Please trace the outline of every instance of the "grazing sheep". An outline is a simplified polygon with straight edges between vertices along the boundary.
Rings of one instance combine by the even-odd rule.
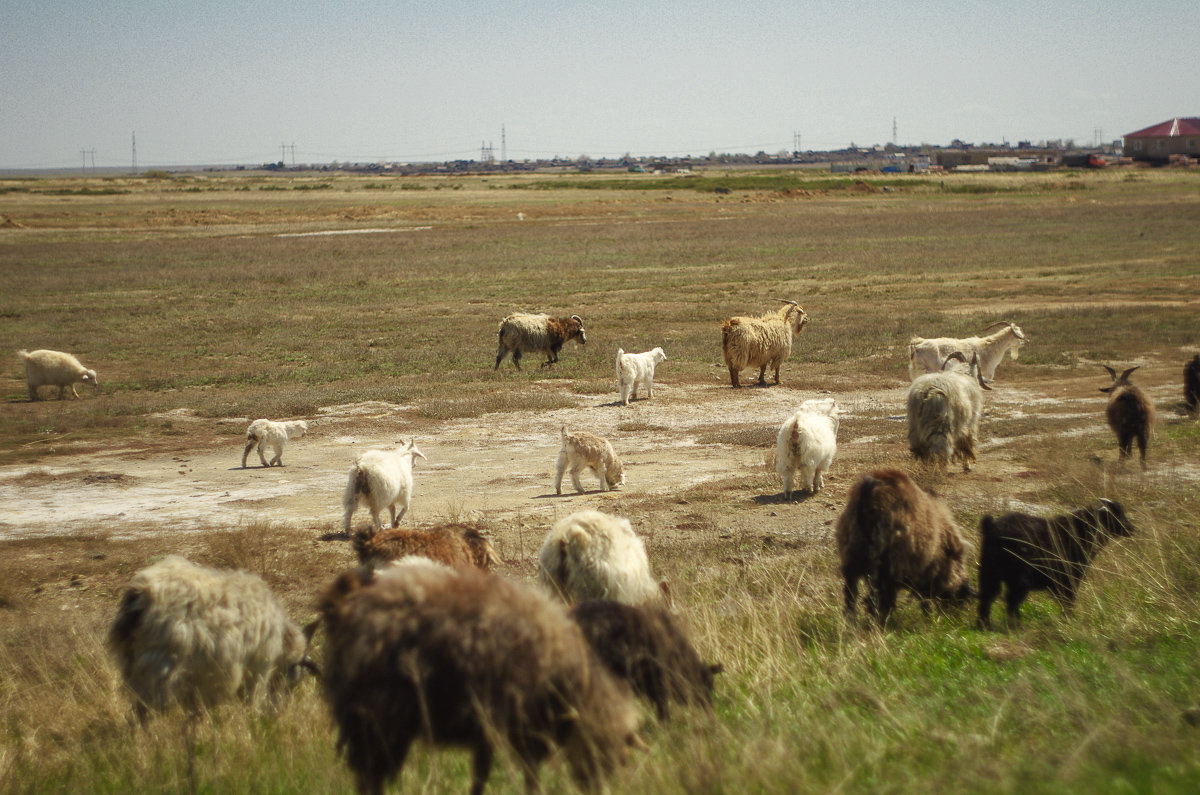
[[[846,506],[836,523],[836,540],[844,583],[845,612],[849,618],[855,614],[859,579],[866,578],[868,583],[867,608],[883,626],[895,605],[898,588],[906,588],[918,597],[926,609],[931,600],[960,601],[971,596],[965,560],[968,543],[947,508],[923,490],[903,472],[892,470],[877,470],[866,473],[851,489]]]
[[[645,398],[653,398],[653,383],[656,365],[668,358],[661,347],[656,347],[649,351],[635,354],[631,353],[627,354],[619,347],[616,358],[616,368],[620,398],[623,405],[628,406],[630,400],[637,398],[639,386],[645,386]]]
[[[638,605],[669,597],[665,583],[657,583],[651,576],[649,563],[642,540],[634,533],[628,520],[593,510],[584,510],[571,515],[557,522],[546,536],[539,554],[538,581],[568,603],[589,599],[609,599],[632,605]]]
[[[1189,413],[1194,416],[1200,413],[1200,353],[1186,364],[1184,371],[1184,392],[1185,400]]]
[[[530,791],[539,791],[539,766],[559,746],[577,782],[592,788],[641,741],[637,734],[637,713],[629,691],[603,668],[562,608],[528,586],[473,570],[451,570],[429,565],[403,565],[377,573],[364,569],[342,574],[322,599],[321,610],[327,632],[324,687],[338,731],[338,742],[360,793],[381,794],[389,781],[400,774],[411,744],[419,738],[434,746],[466,746],[472,753],[472,794],[484,792],[497,742],[504,742],[516,756]]]
[[[991,607],[1004,585],[1008,619],[1014,623],[1020,622],[1019,609],[1031,590],[1048,590],[1067,610],[1073,605],[1076,593],[1090,562],[1112,536],[1132,536],[1133,528],[1120,503],[1101,498],[1099,507],[1091,507],[1048,519],[1021,513],[1009,513],[996,518],[986,514],[979,523],[982,537],[979,570],[979,625],[989,629]]]
[[[1111,393],[1106,412],[1108,424],[1117,436],[1119,447],[1119,459],[1123,460],[1131,455],[1133,441],[1137,441],[1142,469],[1146,469],[1146,449],[1155,419],[1155,409],[1149,398],[1136,386],[1129,382],[1129,377],[1139,366],[1128,368],[1119,377],[1114,369],[1106,365],[1102,365],[1114,380],[1111,385],[1099,390],[1104,393]]]
[[[1003,327],[985,337],[953,338],[933,338],[927,339],[917,336],[912,337],[909,344],[910,359],[909,364],[910,379],[918,365],[927,373],[939,372],[947,357],[954,352],[959,352],[967,362],[977,356],[983,377],[989,381],[994,379],[995,371],[1007,351],[1011,351],[1011,358],[1017,360],[1019,348],[1028,341],[1019,326],[1009,321],[1002,321],[987,328]]]
[[[974,443],[982,413],[983,391],[992,389],[983,379],[976,360],[972,359],[967,369],[959,366],[949,370],[922,375],[915,379],[910,386],[907,401],[908,435],[911,452],[919,460],[931,460],[944,468],[954,461],[961,462],[964,472],[969,472],[971,465],[975,460]],[[953,360],[963,361],[962,353],[952,352],[943,365]]]
[[[62,400],[65,396],[65,389],[69,387],[74,397],[79,397],[74,384],[82,383],[98,386],[96,371],[84,367],[75,356],[68,353],[44,349],[31,352],[20,350],[17,355],[25,362],[28,392],[31,402],[39,399],[37,391],[41,385],[58,386],[58,399]]]
[[[475,567],[485,571],[502,564],[491,543],[475,526],[455,523],[427,529],[393,529],[380,532],[361,531],[353,535],[351,543],[361,565],[375,567],[410,556],[420,556],[453,567]]]
[[[257,419],[250,424],[246,434],[247,442],[243,453],[242,468],[246,468],[247,455],[257,446],[262,467],[282,466],[281,459],[283,449],[288,439],[302,438],[307,434],[308,426],[306,421],[298,420],[278,422],[266,419]],[[276,455],[268,462],[263,451],[268,447],[274,449]]]
[[[520,371],[520,359],[523,353],[545,353],[548,359],[540,366],[545,367],[557,363],[560,350],[568,340],[577,339],[579,344],[586,344],[586,335],[581,318],[577,314],[566,318],[558,318],[543,314],[514,313],[504,318],[499,327],[499,345],[494,370],[498,368],[505,356],[511,353],[514,366]]]
[[[589,432],[580,431],[568,433],[563,425],[561,431],[561,445],[556,467],[555,485],[555,493],[561,495],[561,486],[564,473],[569,469],[573,485],[578,493],[584,493],[584,488],[580,479],[580,474],[585,468],[595,472],[600,481],[602,491],[613,490],[625,484],[623,466],[609,442],[605,439]]]
[[[370,513],[374,529],[382,530],[380,515],[385,507],[389,510],[393,527],[397,527],[409,507],[413,492],[412,468],[416,457],[426,459],[413,440],[395,450],[369,450],[360,455],[350,470],[348,482],[343,497],[344,516],[343,527],[348,534],[351,529],[351,518],[360,503],[365,503]]]
[[[660,721],[669,718],[669,701],[687,704],[698,704],[711,710],[714,676],[723,670],[721,665],[705,664],[666,609],[652,605],[632,606],[609,600],[589,600],[576,605],[570,613],[600,660],[614,675],[630,684],[635,694],[646,697],[655,707]]]
[[[836,451],[836,439],[839,428],[839,412],[835,399],[805,400],[796,412],[783,423],[777,436],[776,467],[783,484],[785,499],[791,499],[794,473],[799,470],[801,486],[812,493],[819,492],[823,486],[823,473],[828,471]]]
[[[306,657],[307,639],[260,577],[245,572],[216,570],[199,566],[179,556],[170,556],[136,573],[124,595],[107,639],[132,698],[135,713],[144,723],[148,710],[162,711],[176,703],[192,714],[238,696],[251,702],[297,681],[304,669],[315,670],[315,665]]]
[[[808,315],[795,301],[776,299],[787,305],[776,311],[757,317],[734,317],[726,319],[722,326],[722,346],[725,364],[728,368],[732,386],[739,389],[739,372],[747,367],[760,366],[759,385],[766,386],[765,373],[768,366],[773,367],[776,386],[781,382],[779,373],[782,362],[790,355],[793,337],[800,333],[809,320]]]

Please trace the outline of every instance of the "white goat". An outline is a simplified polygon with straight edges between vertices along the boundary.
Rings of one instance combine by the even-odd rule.
[[[585,469],[590,469],[596,473],[599,478],[602,491],[608,491],[624,485],[625,479],[622,463],[607,440],[594,434],[582,431],[568,433],[564,425],[561,429],[561,445],[556,467],[555,486],[555,493],[560,495],[563,475],[569,468],[573,485],[578,493],[584,493],[584,488],[579,474]]]
[[[304,420],[282,421],[274,421],[266,419],[257,419],[250,424],[246,434],[247,441],[242,460],[242,468],[246,468],[248,454],[257,446],[260,459],[263,467],[282,466],[281,459],[283,449],[288,439],[302,438],[306,435],[308,427]],[[269,463],[264,454],[264,450],[270,446],[276,453]]]
[[[942,364],[951,353],[958,352],[968,361],[978,356],[979,367],[984,378],[990,381],[994,378],[995,372],[1005,353],[1011,350],[1011,358],[1017,360],[1019,347],[1028,341],[1019,326],[1011,322],[1005,321],[988,327],[985,331],[998,325],[1003,327],[986,337],[952,338],[933,338],[927,339],[917,336],[912,337],[909,344],[910,361],[909,365],[910,379],[918,365],[927,373],[939,372]]]
[[[907,401],[910,449],[917,460],[932,460],[944,467],[955,461],[961,461],[964,472],[970,471],[971,464],[975,461],[974,442],[982,412],[983,390],[990,390],[978,368],[978,360],[973,358],[968,365],[959,364],[946,371],[927,374],[918,377],[911,384]],[[948,365],[953,359],[963,363],[963,355],[957,351],[951,353],[943,365]]]
[[[823,486],[823,473],[828,471],[836,452],[840,413],[834,398],[804,401],[796,412],[783,423],[777,436],[776,467],[783,484],[785,499],[791,499],[794,473],[799,470],[801,487],[813,493],[819,492]]]
[[[149,710],[162,711],[176,703],[192,714],[237,696],[251,702],[277,690],[282,685],[296,683],[303,669],[317,670],[306,656],[308,641],[304,633],[292,620],[261,578],[245,572],[209,569],[174,555],[137,572],[126,590],[107,639],[132,698],[136,716],[144,721]]]
[[[571,515],[557,522],[546,536],[540,551],[539,582],[568,603],[592,599],[606,599],[637,605],[665,598],[667,594],[666,584],[656,582],[651,575],[643,541],[634,533],[629,520],[592,510],[584,510]]]
[[[653,383],[656,365],[668,358],[660,346],[642,353],[626,353],[619,347],[616,358],[616,368],[620,398],[623,405],[628,406],[630,399],[636,399],[639,387],[644,385],[646,398],[653,398]]]
[[[18,351],[18,356],[25,362],[28,392],[31,401],[38,401],[37,389],[43,385],[57,386],[59,400],[65,398],[65,389],[69,386],[74,397],[79,397],[75,387],[76,382],[98,386],[96,371],[84,367],[75,356],[68,353],[43,349],[30,352],[24,350]]]
[[[395,450],[370,450],[361,454],[349,471],[349,477],[343,498],[344,515],[343,527],[348,534],[351,529],[351,518],[360,503],[365,503],[371,515],[373,526],[376,531],[383,529],[380,515],[386,507],[390,512],[393,527],[397,527],[409,507],[413,491],[412,468],[416,457],[427,458],[416,446],[415,439]]]
[[[790,355],[793,337],[800,333],[809,320],[808,315],[794,300],[774,299],[788,305],[776,311],[757,317],[735,317],[726,319],[722,326],[722,346],[724,358],[734,388],[740,388],[739,375],[742,368],[760,366],[758,386],[766,386],[765,373],[768,366],[773,367],[775,385],[780,383],[779,371],[782,363]]]

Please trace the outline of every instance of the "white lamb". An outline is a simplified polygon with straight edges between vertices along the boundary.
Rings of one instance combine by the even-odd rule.
[[[819,492],[823,486],[823,474],[829,469],[835,454],[840,412],[834,399],[805,400],[796,412],[784,422],[777,435],[776,467],[783,484],[785,499],[791,499],[794,473],[798,470],[800,475],[800,486],[813,493]]]
[[[382,530],[380,515],[385,508],[389,510],[393,527],[397,527],[409,507],[413,492],[412,468],[416,457],[427,459],[412,440],[395,450],[371,450],[361,454],[349,472],[349,479],[343,497],[344,516],[343,523],[344,530],[349,533],[351,529],[351,518],[360,503],[365,503],[371,515],[374,531]]]
[[[59,400],[65,398],[65,389],[69,386],[74,397],[79,397],[75,387],[76,382],[98,386],[96,371],[84,367],[75,356],[68,353],[43,349],[30,352],[24,350],[18,351],[18,355],[25,363],[29,397],[31,401],[38,401],[37,389],[43,385],[57,386]]]
[[[263,467],[282,466],[281,459],[284,446],[289,438],[301,438],[306,435],[308,427],[306,422],[302,420],[284,421],[280,422],[266,419],[257,419],[250,424],[246,434],[247,441],[242,460],[242,468],[246,468],[248,454],[257,446],[260,459]],[[275,456],[268,462],[263,451],[269,447],[275,450]]]
[[[646,398],[653,398],[653,382],[656,365],[668,358],[660,346],[642,353],[626,353],[619,347],[616,358],[616,368],[620,398],[623,405],[628,406],[630,399],[636,399],[639,387],[644,385]]]
[[[585,431],[569,432],[562,425],[561,432],[561,446],[556,466],[555,493],[560,495],[563,475],[569,469],[573,485],[578,493],[584,493],[584,488],[580,478],[580,472],[589,468],[597,474],[603,491],[613,490],[625,484],[623,466],[612,446],[606,439]]]
[[[568,603],[592,599],[606,599],[637,605],[665,598],[667,594],[666,584],[657,582],[652,577],[643,541],[633,532],[629,520],[592,510],[584,510],[571,515],[556,523],[546,537],[540,551],[539,582]]]
[[[305,654],[309,642],[302,630],[296,625],[262,579],[246,572],[209,569],[177,556],[170,556],[136,573],[125,593],[107,638],[123,680],[132,697],[135,714],[144,721],[149,710],[162,711],[176,703],[192,714],[238,696],[252,702],[298,680],[303,670],[318,670]]]

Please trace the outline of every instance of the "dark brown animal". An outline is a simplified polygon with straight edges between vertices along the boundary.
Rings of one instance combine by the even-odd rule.
[[[589,600],[577,605],[570,613],[599,658],[612,673],[629,683],[635,693],[648,699],[655,707],[660,721],[669,718],[669,702],[701,705],[711,710],[714,675],[723,671],[722,666],[704,663],[666,609],[653,605],[633,606],[610,600]]]
[[[1046,590],[1068,610],[1073,604],[1077,590],[1090,562],[1111,537],[1132,535],[1133,528],[1120,503],[1102,498],[1099,507],[1080,509],[1071,514],[1045,519],[1021,513],[1009,513],[999,517],[984,516],[980,524],[982,541],[979,571],[979,626],[989,629],[991,607],[1004,585],[1008,619],[1014,623],[1019,622],[1019,609],[1031,590]]]
[[[517,583],[470,569],[452,570],[428,565],[398,565],[379,575],[364,568],[341,575],[321,600],[321,614],[327,633],[324,687],[338,730],[340,746],[361,793],[382,793],[385,785],[400,773],[412,742],[420,738],[436,746],[464,746],[472,751],[472,795],[482,793],[490,771],[497,742],[508,744],[520,763],[529,789],[537,790],[539,765],[559,746],[577,782],[592,788],[626,755],[628,745],[638,745],[636,709],[628,689],[608,673],[592,653],[578,626],[546,595]]]
[[[1184,396],[1189,413],[1194,416],[1200,413],[1200,353],[1192,358],[1184,368]]]
[[[849,618],[855,614],[859,579],[866,578],[868,585],[868,609],[883,626],[894,608],[899,588],[907,588],[919,598],[926,609],[933,600],[957,602],[972,596],[964,558],[968,545],[947,507],[923,490],[904,473],[896,470],[875,470],[864,475],[851,489],[846,506],[837,521],[835,536],[844,579],[845,612]]]
[[[1139,366],[1130,367],[1118,376],[1112,367],[1102,365],[1112,378],[1114,383],[1100,391],[1111,395],[1106,411],[1108,423],[1118,438],[1119,458],[1123,460],[1131,455],[1133,441],[1137,441],[1142,468],[1146,468],[1146,449],[1155,417],[1155,410],[1149,398],[1136,386],[1129,382],[1129,377]]]
[[[491,543],[473,524],[449,523],[426,529],[392,529],[374,533],[369,529],[359,530],[350,541],[361,565],[375,567],[409,556],[419,556],[453,567],[474,567],[486,571],[502,564]]]

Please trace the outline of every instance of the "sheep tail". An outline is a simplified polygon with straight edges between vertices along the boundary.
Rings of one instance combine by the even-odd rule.
[[[354,491],[355,495],[370,496],[370,485],[367,472],[361,467],[356,465],[354,487]]]
[[[621,373],[621,362],[624,352],[622,348],[618,348],[616,356],[616,371],[618,379],[620,381]]]

